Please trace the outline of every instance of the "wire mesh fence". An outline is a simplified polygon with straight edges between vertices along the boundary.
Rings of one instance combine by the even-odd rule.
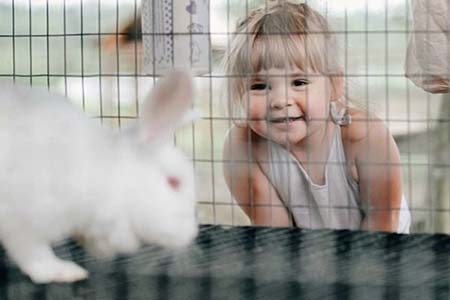
[[[106,126],[119,130],[136,119],[139,114],[139,106],[153,86],[156,78],[154,69],[144,70],[145,61],[141,26],[142,2],[136,0],[104,1],[88,0],[34,1],[5,0],[0,2],[2,21],[0,25],[0,46],[2,53],[0,64],[0,75],[3,79],[36,86],[45,86],[52,91],[64,94],[89,115],[96,118]],[[411,213],[411,232],[450,232],[450,211],[448,143],[449,139],[447,97],[422,90],[404,76],[408,42],[414,33],[411,4],[408,0],[384,1],[325,1],[317,0],[306,3],[321,14],[330,25],[332,35],[337,39],[346,83],[345,90],[348,98],[359,99],[362,104],[378,115],[392,134],[399,148],[402,173],[403,193]],[[223,155],[225,138],[228,131],[235,123],[226,111],[230,96],[230,76],[223,71],[222,58],[227,55],[235,35],[237,19],[250,15],[258,6],[266,9],[276,1],[255,0],[239,1],[235,0],[207,1],[196,0],[184,3],[181,9],[193,15],[204,3],[208,9],[207,23],[201,30],[197,27],[178,34],[192,40],[192,36],[205,37],[210,50],[206,60],[207,72],[201,72],[194,78],[198,90],[195,106],[200,112],[200,119],[176,133],[175,143],[192,157],[198,178],[198,205],[200,222],[208,224],[250,225],[249,218],[230,192],[223,174],[223,168],[228,162]],[[155,3],[169,3],[173,5],[176,1],[149,2],[155,10]],[[159,34],[144,33],[144,37],[155,39]],[[177,32],[174,28],[168,35],[176,36]]]

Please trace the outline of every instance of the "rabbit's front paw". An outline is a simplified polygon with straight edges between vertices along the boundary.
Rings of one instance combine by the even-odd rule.
[[[27,268],[26,272],[30,277],[33,282],[39,284],[43,284],[53,282],[66,283],[73,282],[85,279],[88,277],[88,273],[85,269],[70,261],[66,261],[57,259],[59,260],[36,263],[33,264]]]

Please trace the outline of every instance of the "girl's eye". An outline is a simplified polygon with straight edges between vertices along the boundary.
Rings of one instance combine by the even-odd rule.
[[[268,87],[268,85],[264,83],[254,83],[256,84],[252,84],[250,87],[251,90],[260,90],[258,91],[266,90]]]
[[[293,86],[298,87],[306,85],[310,82],[309,81],[304,79],[297,79],[293,81],[292,84]]]

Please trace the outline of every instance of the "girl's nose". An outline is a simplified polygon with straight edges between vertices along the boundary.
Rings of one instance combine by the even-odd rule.
[[[292,96],[286,88],[282,88],[284,89],[274,89],[269,91],[269,96],[268,94],[269,100],[269,105],[271,109],[283,109],[285,108],[293,105],[294,101]]]

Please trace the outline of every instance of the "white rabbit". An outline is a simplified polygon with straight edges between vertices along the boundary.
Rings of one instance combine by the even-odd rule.
[[[192,105],[193,92],[191,77],[179,70],[158,81],[140,113],[141,117],[135,128],[119,133],[107,129],[75,108],[64,97],[51,93],[44,89],[19,87],[9,83],[0,83],[0,241],[13,261],[36,283],[61,282],[70,282],[87,278],[88,272],[73,262],[60,259],[54,253],[51,247],[54,243],[68,237],[76,238],[91,253],[98,256],[109,256],[120,253],[133,253],[141,244],[155,243],[163,246],[176,248],[188,245],[197,236],[196,206],[193,169],[188,159],[171,144],[170,137]]]

